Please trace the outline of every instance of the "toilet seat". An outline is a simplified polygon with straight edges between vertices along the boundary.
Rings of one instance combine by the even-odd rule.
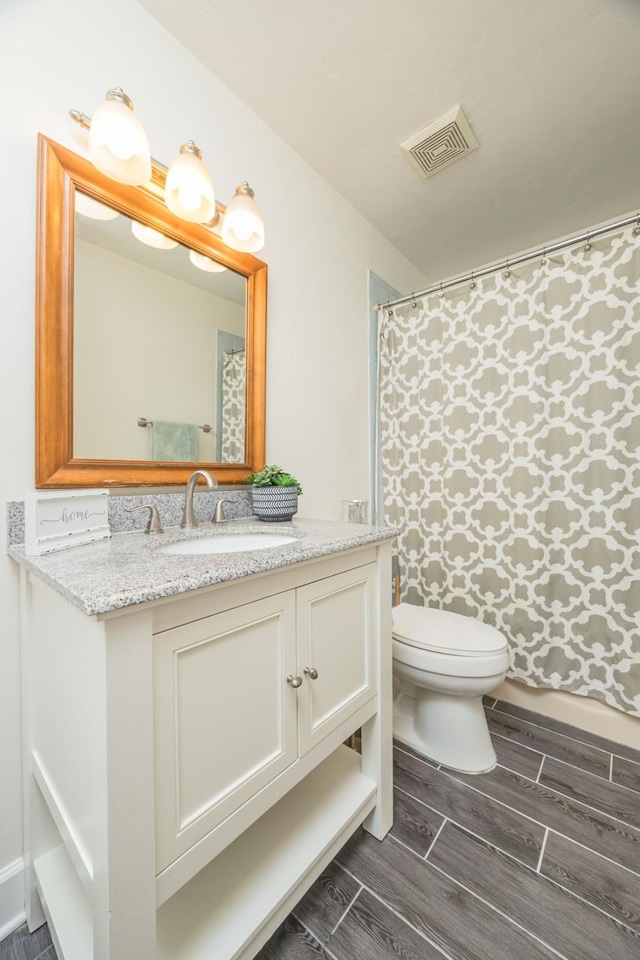
[[[501,656],[507,651],[507,643],[505,637],[496,629],[473,618],[435,608],[418,606],[406,603],[401,603],[392,609],[392,631],[394,642],[394,655],[396,646],[404,644],[420,650],[455,658],[468,657],[479,658]]]
[[[419,647],[415,647],[393,638],[392,643],[392,654],[394,662],[407,665],[423,672],[455,678],[478,678],[495,676],[504,672],[508,666],[508,654],[506,646],[501,652],[474,656],[459,656],[455,654],[445,654]]]

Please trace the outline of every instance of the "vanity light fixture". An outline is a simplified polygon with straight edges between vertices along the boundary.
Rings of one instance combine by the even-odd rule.
[[[158,249],[172,249],[178,246],[178,241],[172,239],[160,232],[133,219],[131,225],[131,229],[134,236],[143,243],[151,247]]]
[[[92,118],[76,110],[69,110],[70,118],[89,131],[88,159],[104,174],[115,181],[133,186],[143,186],[151,181],[154,169],[165,173],[165,201],[168,208],[181,219],[201,224],[222,238],[227,245],[240,252],[253,253],[263,248],[265,238],[264,221],[255,200],[255,193],[246,180],[237,188],[223,218],[217,210],[211,177],[202,159],[202,153],[192,140],[182,145],[179,154],[169,168],[151,157],[146,135],[133,109],[133,103],[121,87],[116,86],[107,92],[104,103],[99,106]]]
[[[118,211],[90,197],[78,190],[75,190],[75,208],[76,212],[87,218],[102,221],[108,221],[116,219],[119,215]]]
[[[191,263],[199,269],[211,273],[218,273],[226,271],[227,267],[218,262],[213,260],[209,257],[194,250],[190,250],[189,257]]]
[[[105,100],[96,110],[91,121],[88,144],[88,156],[97,169],[115,181],[134,186],[142,185],[150,181],[152,173],[150,151],[147,138],[140,122],[135,114],[132,101],[120,87],[117,86],[107,91]]]
[[[235,194],[227,207],[224,217],[222,228],[222,238],[227,245],[238,251],[252,253],[261,249],[264,245],[264,225],[261,213],[255,201],[255,193],[245,180],[241,185],[236,188]]]
[[[167,172],[165,188],[165,201],[169,209],[179,217],[190,222],[203,223],[212,219],[216,213],[213,183],[210,174],[202,160],[202,151],[190,140],[180,147],[180,153],[171,164]]]

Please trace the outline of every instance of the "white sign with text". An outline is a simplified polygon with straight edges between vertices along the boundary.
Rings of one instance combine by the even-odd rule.
[[[39,555],[108,538],[110,534],[108,519],[108,491],[101,490],[61,491],[27,494],[25,498],[25,551],[27,555]]]

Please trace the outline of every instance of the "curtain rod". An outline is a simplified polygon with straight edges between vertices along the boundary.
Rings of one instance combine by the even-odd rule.
[[[515,266],[550,254],[582,242],[589,242],[598,237],[636,223],[640,232],[640,213],[625,217],[608,225],[592,229],[581,234],[544,246],[533,251],[498,261],[486,267],[460,275],[448,280],[434,285],[422,291],[380,304],[375,305],[376,309],[384,309],[401,305],[432,294],[441,292],[468,281],[472,282],[504,268],[509,269]]]

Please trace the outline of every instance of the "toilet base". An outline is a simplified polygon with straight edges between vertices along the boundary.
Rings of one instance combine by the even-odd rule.
[[[460,697],[417,688],[415,699],[403,693],[394,701],[393,731],[394,737],[431,761],[456,771],[471,774],[487,773],[495,767],[497,760],[490,736],[482,703],[482,697]]]

